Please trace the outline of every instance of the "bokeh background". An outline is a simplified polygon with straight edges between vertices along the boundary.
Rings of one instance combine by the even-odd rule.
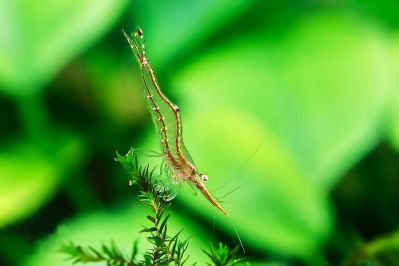
[[[212,242],[222,241],[231,246],[238,244],[238,232],[252,265],[399,265],[399,2],[395,0],[355,0],[341,1],[307,0],[167,1],[91,0],[1,0],[0,5],[0,266],[71,265],[57,250],[66,241],[97,247],[112,240],[128,253],[135,238],[141,238],[140,247],[145,248],[144,236],[138,233],[145,221],[146,209],[136,199],[137,191],[128,186],[128,177],[120,165],[113,160],[117,151],[123,154],[131,147],[159,149],[152,123],[146,109],[138,64],[120,30],[133,31],[140,25],[145,33],[148,55],[161,86],[167,95],[180,106],[184,125],[184,140],[200,171],[209,174],[208,187],[222,202],[231,215],[227,218],[220,214],[202,196],[195,196],[183,187],[173,206],[172,231],[184,228],[185,237],[190,237],[190,256],[202,266],[206,259],[201,251]]]

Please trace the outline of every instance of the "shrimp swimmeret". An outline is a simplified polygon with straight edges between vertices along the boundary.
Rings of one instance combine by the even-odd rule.
[[[210,193],[205,186],[204,181],[207,181],[208,177],[207,175],[199,173],[190,155],[184,145],[182,134],[182,126],[179,107],[170,101],[162,92],[157,82],[152,69],[146,57],[144,39],[142,30],[140,28],[129,37],[125,32],[123,32],[140,64],[147,102],[151,116],[160,138],[162,153],[162,157],[165,163],[167,172],[174,182],[187,181],[193,184],[208,200],[213,205],[227,216],[228,214],[214,197]]]

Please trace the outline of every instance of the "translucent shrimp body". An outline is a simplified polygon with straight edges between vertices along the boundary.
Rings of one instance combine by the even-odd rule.
[[[145,44],[144,39],[143,32],[140,28],[129,37],[125,32],[123,32],[140,64],[143,82],[147,101],[147,105],[160,140],[162,155],[166,167],[166,171],[174,182],[180,182],[187,181],[194,185],[205,197],[209,202],[226,215],[228,214],[214,197],[210,193],[203,182],[209,178],[205,175],[199,173],[190,155],[184,145],[182,134],[182,126],[179,107],[170,101],[161,90],[156,80],[155,76],[146,56]]]

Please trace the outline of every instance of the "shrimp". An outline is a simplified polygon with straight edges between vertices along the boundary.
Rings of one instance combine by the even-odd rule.
[[[157,82],[153,71],[146,56],[146,50],[143,32],[141,28],[137,28],[139,29],[130,36],[123,31],[123,33],[127,40],[140,65],[147,105],[160,140],[162,155],[164,162],[172,181],[176,183],[181,182],[189,182],[197,188],[213,206],[220,210],[224,215],[229,216],[226,211],[207,189],[204,182],[208,180],[208,175],[199,173],[190,155],[183,142],[182,129],[182,124],[179,107],[170,100],[165,95],[161,90]]]

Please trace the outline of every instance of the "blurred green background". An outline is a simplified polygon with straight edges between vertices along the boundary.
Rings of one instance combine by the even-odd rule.
[[[112,239],[128,252],[134,239],[141,237],[141,248],[145,248],[144,236],[138,233],[145,221],[146,210],[138,201],[121,166],[114,162],[115,152],[126,153],[131,146],[159,150],[153,126],[145,106],[138,64],[120,30],[133,31],[140,25],[145,33],[148,56],[163,90],[182,110],[185,142],[200,171],[209,174],[208,189],[221,200],[231,215],[227,218],[221,215],[201,196],[196,197],[184,187],[173,205],[173,230],[184,228],[185,237],[190,237],[190,257],[203,266],[205,258],[200,249],[207,247],[210,241],[221,241],[232,246],[238,243],[237,230],[253,265],[399,265],[399,2],[395,0],[302,1],[208,0],[193,1],[63,0],[1,0],[0,5],[0,266],[71,265],[56,250],[64,242],[72,240],[76,243],[98,246]]]

